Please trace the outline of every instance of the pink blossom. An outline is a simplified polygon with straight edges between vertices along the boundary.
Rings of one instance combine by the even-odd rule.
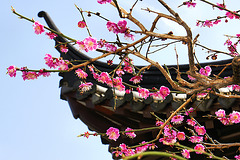
[[[119,32],[121,33],[125,33],[125,32],[127,28],[126,25],[127,27],[127,21],[125,20],[120,20],[117,24],[117,25],[119,28]]]
[[[206,132],[205,127],[203,126],[195,126],[194,128],[198,135],[204,135]]]
[[[128,39],[130,38],[133,42],[134,40],[134,35],[126,32],[124,34],[125,39],[129,40]]]
[[[172,137],[165,136],[164,138],[160,138],[159,141],[160,142],[161,142],[165,145],[171,145],[175,143],[176,143],[176,137],[170,136]]]
[[[93,76],[94,79],[98,80],[100,76],[100,75],[94,72],[92,72]]]
[[[120,77],[125,74],[123,70],[120,68],[119,67],[116,71],[116,74]]]
[[[81,28],[85,28],[86,27],[86,23],[83,21],[79,21],[78,23],[78,27]]]
[[[228,50],[231,52],[229,54],[234,56],[238,56],[239,54],[237,52],[237,48],[236,50],[237,45],[235,43],[234,45],[228,46]]]
[[[195,126],[196,124],[197,123],[193,120],[189,119],[187,119],[187,124],[191,126]]]
[[[125,134],[130,138],[135,138],[136,136],[137,135],[133,132],[126,132]],[[128,127],[127,128],[125,131],[129,131],[134,130]]]
[[[187,116],[195,110],[191,107],[185,112],[185,116],[186,114]]]
[[[160,126],[164,124],[162,121],[158,120],[156,122],[156,126]]]
[[[162,98],[163,97],[160,92],[161,91],[156,91],[158,92],[151,92],[149,95],[156,99],[157,98]]]
[[[221,117],[223,118],[218,118],[222,124],[226,125],[230,125],[230,119],[225,117]]]
[[[161,86],[159,90],[161,94],[163,99],[165,99],[170,93],[170,91],[168,87],[162,86]]]
[[[116,141],[118,139],[120,135],[119,133],[119,129],[111,127],[107,130],[107,132],[106,133],[109,139]]]
[[[133,71],[133,67],[129,65],[128,65],[124,67],[123,70],[129,73],[132,73]]]
[[[60,70],[68,70],[68,61],[66,60],[59,60],[57,64],[59,68],[57,69]]]
[[[51,68],[56,68],[58,66],[56,61],[57,60],[53,58],[50,54],[46,54],[44,58],[45,62],[45,64]]]
[[[125,89],[126,94],[130,94],[131,93],[131,89],[127,89],[126,91]]]
[[[197,96],[199,98],[204,98],[209,94],[207,93],[198,93]]]
[[[190,151],[186,149],[183,149],[181,153],[183,157],[189,159],[190,157]]]
[[[221,20],[217,19],[219,20],[215,20],[213,23],[213,24],[217,24],[221,22]]]
[[[230,12],[226,12],[226,16],[231,19],[236,18],[234,19],[239,19],[239,17],[234,14]]]
[[[127,57],[124,59],[124,65],[127,66],[128,66],[133,64],[133,60],[131,58]]]
[[[105,46],[107,51],[115,52],[117,49],[117,47],[116,46],[112,44],[106,43]]]
[[[239,38],[240,38],[240,34],[236,34],[236,37]]]
[[[135,84],[140,83],[140,82],[142,79],[142,75],[137,76],[139,75],[133,77],[128,81],[131,81]]]
[[[123,143],[118,146],[120,147],[122,151],[125,150],[127,150],[127,145]]]
[[[226,5],[217,3],[217,6],[224,8],[226,8]],[[224,10],[220,8],[218,8],[221,10]]]
[[[224,43],[224,45],[228,44],[226,45],[231,46],[232,45],[232,41],[229,39],[225,41],[227,42]]]
[[[88,131],[84,133],[84,137],[86,137],[88,139],[90,135],[90,133]]]
[[[79,50],[86,50],[84,51],[88,52],[88,48],[87,50],[86,46],[83,41],[79,41],[79,39],[76,43],[78,44],[79,48]]]
[[[98,47],[101,48],[105,46],[106,40],[100,39],[100,41],[98,43]]]
[[[36,72],[32,72],[22,71],[22,76],[24,81],[27,80],[33,80],[38,78],[38,74]]]
[[[89,75],[81,69],[80,68],[75,71],[75,72],[79,78],[86,79],[86,77]]]
[[[15,66],[13,64],[11,67],[10,65],[7,69],[7,74],[11,77],[16,77],[16,72],[17,70]]]
[[[237,155],[233,157],[237,159],[235,160],[240,160],[240,155]]]
[[[183,132],[178,132],[177,135],[177,139],[180,140],[185,140],[186,136],[185,138],[185,133]]]
[[[211,74],[212,69],[211,68],[210,66],[205,66],[205,67],[200,69],[199,73],[206,76],[210,76]]]
[[[155,150],[153,149],[158,148],[156,144],[154,143],[150,144],[148,144],[148,148],[151,150]]]
[[[225,111],[226,110],[220,109],[214,113],[217,115],[215,116],[220,117],[225,117],[226,116]]]
[[[181,124],[183,122],[184,118],[184,116],[180,115],[175,115],[171,120],[172,123],[175,124]]]
[[[68,47],[65,45],[61,45],[59,46],[61,51],[62,52],[67,53],[68,51]]]
[[[110,79],[111,81],[111,79],[108,73],[106,72],[102,72],[98,78],[98,81],[104,83],[105,83]]]
[[[209,28],[213,26],[213,22],[208,20],[206,20],[202,25],[203,27],[207,27],[205,26],[209,27]]]
[[[122,83],[122,78],[118,77],[117,77],[113,79],[113,83],[114,87],[121,91],[124,91],[125,89],[125,87]]]
[[[137,90],[139,94],[140,97],[147,99],[147,98],[149,95],[149,90],[144,88],[139,88],[138,86]]]
[[[187,7],[195,7],[196,5],[196,3],[192,2],[184,2],[185,5],[187,5]]]
[[[112,0],[97,0],[98,3],[102,4],[111,3]]]
[[[141,146],[136,148],[136,153],[141,153],[147,150],[148,148],[148,144]],[[139,144],[145,144],[147,142],[143,141],[143,142]]]
[[[123,150],[121,150],[124,155],[126,156],[130,156],[135,154],[135,150],[130,148],[126,148],[128,147],[123,143],[119,145],[121,146],[119,147]]]
[[[193,143],[198,143],[203,141],[203,137],[197,136],[191,136],[189,140],[190,141]]]
[[[200,21],[197,21],[196,24],[196,26],[200,26]]]
[[[235,91],[240,92],[240,86],[238,85],[233,85],[233,88],[231,88]]]
[[[130,32],[128,28],[127,27],[127,21],[125,20],[120,20],[117,24],[113,22],[109,21],[108,21],[106,25],[107,25],[107,30],[108,28],[109,32],[112,32],[116,34],[121,33],[123,33],[125,38],[127,39],[131,38],[129,39],[134,40],[134,35],[130,34],[129,32]]]
[[[203,151],[204,153],[205,147],[201,144],[197,144],[194,148],[194,150],[197,150],[201,152],[195,152],[198,154],[202,154]]]
[[[81,83],[83,84],[79,85],[79,89],[83,92],[89,91],[92,87],[94,85],[90,82],[86,82],[88,83]]]
[[[46,32],[46,35],[51,39],[53,39],[57,37],[58,35],[52,32]]]
[[[94,66],[92,65],[88,65],[89,70],[93,73],[94,73]]]
[[[39,76],[48,77],[50,76],[50,72],[44,72],[44,69],[40,69],[39,73],[38,74]]]
[[[45,30],[44,31],[44,26],[42,25],[37,21],[35,21],[33,27],[35,31],[36,34],[40,34],[44,32]]]
[[[165,126],[164,131],[164,136],[166,136],[170,137],[171,136],[176,137],[177,133],[176,131],[171,129],[171,128]]]
[[[118,34],[120,32],[118,27],[116,23],[109,21],[108,21],[106,25],[108,30],[109,30],[110,33],[111,31],[116,34]]]
[[[94,51],[98,48],[97,40],[95,38],[89,37],[87,38],[86,38],[83,40],[84,44],[85,45],[87,50]]]
[[[236,124],[240,122],[240,112],[234,111],[230,114],[229,113],[230,119],[230,120],[232,123],[236,123]]]

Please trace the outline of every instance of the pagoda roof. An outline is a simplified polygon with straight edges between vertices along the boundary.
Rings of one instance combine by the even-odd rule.
[[[122,91],[115,90],[108,86],[94,80],[93,76],[89,76],[88,81],[94,84],[91,90],[83,93],[78,89],[81,82],[74,70],[69,72],[64,72],[59,74],[62,78],[60,82],[61,92],[61,98],[68,101],[70,107],[74,118],[79,118],[88,126],[90,130],[103,133],[110,127],[115,127],[121,130],[124,130],[128,127],[135,129],[155,126],[156,118],[150,113],[153,112],[164,120],[175,110],[186,101],[189,95],[173,93],[166,97],[166,99],[155,99],[151,97],[145,99],[139,96],[137,92],[133,91],[129,94]],[[193,115],[201,124],[205,126],[208,131],[209,135],[220,142],[239,142],[240,131],[239,130],[240,125],[225,126],[217,120],[202,118],[202,115],[213,114],[220,108],[224,108],[229,113],[233,110],[240,110],[239,105],[240,100],[233,98],[229,99],[210,94],[207,99],[201,101],[197,99],[189,104],[188,107],[194,107],[198,108],[194,111]],[[143,73],[143,80],[141,84],[142,87],[147,88],[166,86],[171,89],[171,87],[162,74],[156,67],[152,67]],[[132,139],[122,136],[115,142],[110,140],[105,137],[101,137],[103,144],[109,144],[111,149],[112,146],[117,146],[122,143],[133,145],[145,141],[151,140],[155,138],[157,134],[157,130],[140,132],[136,138]],[[68,50],[67,54],[61,52],[59,47],[56,47],[63,59],[70,60],[90,60],[91,58],[82,53],[70,44],[68,44]],[[103,62],[100,61],[96,61],[91,63],[101,71],[109,72],[117,67],[115,65],[110,66]],[[47,13],[41,10],[38,15],[44,18],[50,28],[56,31],[60,32]],[[201,63],[201,66],[214,65],[221,65],[231,63],[233,59],[228,59],[226,60],[218,61],[207,63]],[[176,80],[177,73],[173,68],[177,68],[176,64],[168,66],[172,79]],[[221,75],[221,77],[232,76],[232,69],[230,65]],[[222,88],[218,90],[223,95],[232,94],[236,94],[228,88]],[[218,74],[224,67],[212,67],[213,74]],[[186,72],[190,67],[186,64],[179,66],[181,72]],[[54,39],[56,43],[61,42],[67,42],[67,40],[59,36]],[[123,81],[128,81],[133,75],[127,74],[123,76]],[[182,124],[177,127],[184,128],[184,124]],[[91,75],[91,71],[87,70],[88,75]],[[183,78],[187,79],[186,74]],[[145,66],[136,66],[140,68]]]

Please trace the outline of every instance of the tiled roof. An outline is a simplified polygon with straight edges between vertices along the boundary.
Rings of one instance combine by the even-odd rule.
[[[128,127],[133,128],[139,128],[155,126],[155,118],[149,112],[153,112],[163,119],[170,115],[172,111],[176,110],[179,106],[185,102],[188,97],[186,94],[179,94],[173,93],[168,96],[165,100],[161,99],[156,99],[149,97],[146,99],[140,97],[136,91],[129,94],[127,94],[123,91],[115,91],[111,88],[94,80],[93,77],[89,76],[88,80],[94,84],[91,90],[83,93],[78,90],[79,85],[82,83],[73,71],[65,73],[60,73],[62,80],[60,81],[61,93],[61,98],[67,100],[72,111],[74,118],[79,118],[88,126],[90,130],[98,132],[104,132],[111,126],[124,130]],[[197,108],[194,113],[194,117],[198,119],[201,124],[205,125],[212,137],[222,142],[236,141],[240,142],[238,136],[240,136],[239,125],[229,126],[223,126],[219,121],[202,117],[202,115],[206,115],[209,113],[214,114],[215,111],[220,108],[225,108],[229,113],[233,110],[239,110],[239,99],[230,99],[218,97],[214,95],[210,95],[203,101],[196,100],[190,103],[188,107],[193,107]],[[150,69],[143,73],[143,79],[141,86],[145,88],[159,87],[163,85],[171,88],[163,75],[159,71],[156,67],[151,67]],[[123,136],[116,141],[109,141],[106,137],[102,137],[102,142],[111,146],[117,146],[123,142],[130,145],[137,144],[144,140],[146,141],[154,139],[158,132],[156,131],[146,131],[138,133],[137,139],[129,139]],[[91,58],[83,54],[70,45],[68,45],[69,50],[67,54],[64,54],[60,52],[58,47],[56,48],[64,59],[71,60],[87,60]],[[95,67],[102,71],[110,71],[117,66],[114,65],[109,66],[105,63],[97,61],[93,63]],[[44,17],[50,28],[59,31],[46,12],[40,12],[38,16]],[[232,70],[229,66],[221,76],[224,77],[232,75]],[[176,79],[176,71],[170,68],[176,68],[176,66],[169,66],[170,72],[173,79]],[[212,62],[210,64],[224,64],[231,63],[232,59],[222,61]],[[223,88],[218,90],[223,94],[229,94],[233,92],[227,88]],[[185,72],[188,70],[188,65],[180,65],[180,71]],[[213,68],[213,74],[218,74],[223,67]],[[123,75],[123,80],[127,81],[131,78],[130,74]],[[64,38],[58,36],[54,41],[66,42]],[[184,129],[184,124],[178,126],[177,128]],[[202,66],[208,65],[208,63],[203,63]],[[90,71],[86,70],[88,74],[91,75]]]

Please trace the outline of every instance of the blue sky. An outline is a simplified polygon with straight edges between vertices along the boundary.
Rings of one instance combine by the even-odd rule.
[[[24,20],[17,19],[17,16],[11,13],[11,5],[18,12],[30,18],[33,18],[43,24],[45,24],[44,20],[37,17],[37,13],[42,10],[47,11],[61,31],[65,34],[81,40],[88,35],[86,32],[81,30],[77,27],[77,22],[82,19],[74,6],[75,3],[84,10],[99,11],[103,15],[107,15],[108,19],[121,20],[113,16],[118,14],[112,7],[99,5],[95,0],[83,1],[58,1],[54,0],[30,1],[25,0],[15,1],[10,0],[2,2],[0,7],[1,21],[0,29],[1,33],[1,49],[0,74],[1,90],[0,95],[1,99],[0,104],[0,124],[1,128],[0,137],[0,159],[11,160],[44,160],[94,159],[111,159],[107,146],[102,145],[99,138],[93,137],[88,139],[82,138],[77,138],[77,135],[87,131],[87,127],[79,120],[73,118],[67,102],[60,99],[60,95],[59,82],[60,78],[56,73],[47,78],[42,78],[32,81],[23,81],[19,72],[16,78],[10,78],[6,73],[6,68],[12,64],[19,67],[26,66],[33,69],[46,68],[43,58],[47,52],[58,58],[59,53],[54,48],[54,42],[43,35],[36,35],[32,28],[32,24]],[[222,33],[231,34],[236,34],[237,30],[240,26],[238,22],[229,22],[225,28],[218,26],[210,29],[206,29],[202,32],[203,28],[194,27],[196,22],[192,17],[197,15],[203,19],[214,14],[210,7],[206,8],[212,12],[199,13],[203,9],[201,4],[195,9],[182,8],[178,11],[184,14],[184,18],[191,24],[194,35],[201,33],[199,40],[204,44],[208,44],[211,48],[223,49],[224,38]],[[103,32],[106,23],[97,23],[96,18],[90,18],[88,21],[93,36],[99,39],[105,36],[109,37],[111,33]],[[160,33],[168,32],[169,28],[178,34],[185,34],[182,29],[166,21],[162,21],[158,28]],[[163,53],[163,58],[158,59],[160,62],[169,63],[176,63],[172,60],[175,58],[173,48]],[[151,18],[139,9],[135,11],[137,17],[142,17],[146,25],[150,25]],[[199,50],[197,53],[204,61],[206,55],[204,51]],[[239,0],[230,0],[234,2],[229,6],[234,8],[240,4]],[[183,52],[180,58],[180,63],[187,63],[186,57]],[[153,4],[151,9],[164,10],[159,4]],[[126,7],[132,4],[133,0],[122,2],[122,6]],[[229,25],[234,25],[236,30],[229,30]],[[203,37],[210,34],[214,35],[212,39]],[[170,51],[174,58],[169,57]],[[142,4],[147,3],[144,0]],[[134,26],[130,23],[129,26]]]

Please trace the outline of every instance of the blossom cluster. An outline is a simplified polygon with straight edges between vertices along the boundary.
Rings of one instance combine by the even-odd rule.
[[[98,48],[98,44],[96,38],[89,37],[85,38],[83,41],[79,41],[79,39],[76,43],[78,44],[80,50],[83,50],[87,52],[90,51],[94,51]]]
[[[22,72],[22,77],[24,81],[27,80],[32,80],[36,79],[40,76],[46,77],[50,76],[50,73],[49,72],[45,72],[45,69],[41,69],[37,72],[31,71],[29,71],[27,67],[21,67],[20,69],[16,67],[13,65],[11,66],[10,66],[6,69],[8,70],[7,73],[10,77],[15,77],[16,75],[16,71],[18,70]]]
[[[92,88],[93,84],[90,82],[84,82],[86,83],[81,83],[79,86],[79,90],[82,92],[86,92],[90,90]],[[75,72],[79,78],[84,79],[86,79],[88,75],[86,72],[79,68],[80,69],[75,70]]]
[[[117,48],[114,44],[107,43],[106,40],[100,39],[100,41],[98,43],[98,47],[101,48],[106,47],[107,52],[108,51],[114,52],[118,49]]]
[[[124,66],[123,70],[129,73],[133,73],[134,70],[133,63],[132,59],[128,57],[126,57],[123,62],[124,62]]]
[[[45,32],[44,27],[44,26],[37,21],[35,21],[33,25],[33,27],[35,34],[38,34],[36,35],[41,34],[44,32]],[[50,39],[55,39],[53,38],[57,37],[57,34],[56,34],[52,32],[47,32],[46,35],[49,36]]]
[[[123,72],[125,71],[127,71],[131,73],[133,70],[133,68],[131,64],[132,63],[130,58],[126,58],[128,59],[124,61],[125,63],[124,71],[120,67],[116,70],[116,74],[119,76],[114,78],[109,75],[109,73],[105,72],[101,72],[100,74],[96,72],[93,65],[89,65],[88,67],[92,74],[94,79],[95,79],[99,82],[106,84],[111,87],[114,87],[120,91],[125,91],[125,87],[126,88],[123,84],[123,82],[121,76],[126,73]],[[148,89],[139,87],[137,89],[139,96],[145,99],[146,99],[150,96],[152,96],[154,98],[158,98],[165,99],[170,93],[170,91],[168,87],[162,86],[159,89],[154,92],[150,92]],[[133,77],[128,81],[132,81],[134,84],[139,83],[142,79],[142,75],[137,75]],[[87,76],[87,74],[83,71],[80,69],[76,70],[77,74],[80,78],[85,79]],[[128,95],[131,91],[131,89],[126,90],[126,92]]]
[[[215,112],[215,116],[216,114],[218,121],[219,119],[221,123],[225,125],[236,124],[240,123],[240,112],[236,111],[234,111],[228,115],[226,115],[225,110],[221,109],[219,109],[219,110]]]
[[[58,68],[58,70],[68,70],[68,65],[69,61],[68,60],[64,60],[60,58],[53,58],[50,54],[46,54],[44,58],[45,62],[46,65],[51,68]]]
[[[209,66],[205,66],[204,68],[200,68],[199,73],[202,75],[206,76],[210,76],[212,71],[211,67]],[[189,75],[188,74],[188,78],[192,81],[197,80],[195,78]]]
[[[178,131],[177,131],[173,128],[171,124],[167,124],[164,128],[163,134],[163,138],[161,138],[160,137],[159,142],[161,142],[165,145],[171,145],[175,144],[178,140],[181,141],[185,140],[186,138],[187,137],[191,143],[196,143],[194,149],[199,151],[196,151],[197,154],[202,154],[203,151],[204,153],[205,147],[200,143],[202,143],[204,138],[202,137],[206,134],[206,130],[204,126],[201,126],[197,124],[195,120],[189,119],[186,120],[186,121],[189,126],[189,127],[193,128],[192,133],[194,135],[190,136],[186,136],[184,132]],[[184,120],[184,116],[180,114],[176,114],[171,120],[172,125],[176,125],[181,124]],[[190,159],[190,151],[186,149],[183,149],[181,153],[183,157]],[[155,122],[157,126],[160,126],[164,124],[164,122],[159,120]],[[192,112],[192,108],[190,108],[189,111]],[[185,114],[188,115],[189,113]]]
[[[170,93],[170,91],[168,87],[162,86],[161,86],[158,91],[154,92],[150,92],[148,89],[144,88],[142,88],[138,87],[137,90],[139,94],[139,96],[141,96],[143,98],[147,99],[147,97],[152,96],[154,98],[158,98],[165,99]]]
[[[149,149],[150,150],[152,150],[156,148],[157,147],[154,143],[150,144],[146,144],[146,142],[144,141],[139,144],[143,145],[134,149],[130,148],[125,144],[123,143],[119,145],[119,150],[112,152],[114,153],[116,157],[123,156],[121,157],[131,156],[138,153],[141,153]]]
[[[232,42],[230,38],[228,38],[224,44],[225,45],[227,45],[227,47],[230,52],[229,54],[233,56],[238,56],[239,54],[237,50],[237,46],[239,42],[240,34],[237,34],[236,36],[238,39],[238,41],[234,43]]]
[[[163,132],[163,138],[159,138],[159,142],[161,142],[165,145],[172,145],[176,143],[178,141],[183,141],[188,137],[189,141],[196,144],[194,148],[196,154],[201,154],[206,151],[205,150],[205,146],[201,143],[203,142],[203,137],[206,133],[206,130],[204,126],[201,126],[197,124],[195,120],[189,119],[185,120],[189,126],[193,127],[193,132],[192,133],[193,135],[189,137],[184,134],[186,133],[179,131],[175,130],[171,124],[169,124],[165,125]],[[133,155],[139,153],[143,152],[149,149],[154,149],[158,147],[153,143],[154,144],[149,144],[144,141],[139,145],[141,146],[134,148],[135,149],[129,147],[125,144],[124,143],[120,144],[116,151],[112,153],[117,157],[121,156],[124,157]],[[117,141],[120,136],[120,132],[118,128],[110,127],[106,132],[108,139],[112,140]],[[181,124],[184,120],[184,116],[183,116],[179,114],[173,117],[171,121],[174,125]],[[136,136],[133,129],[127,127],[125,131],[121,132],[130,138],[135,138]],[[191,150],[186,149],[182,149],[181,153],[183,157],[188,159],[191,158],[190,155]],[[156,123],[157,126],[160,126],[164,124],[164,122],[158,120]],[[192,111],[191,107],[189,110]]]
[[[219,19],[215,19],[217,20],[207,20],[202,22],[198,21],[196,25],[199,26],[200,26],[201,23],[201,27],[209,27],[209,28],[214,26],[212,25],[216,25],[220,22],[222,21]]]
[[[50,72],[45,69],[41,69],[36,71],[30,71],[27,67],[17,68],[16,66],[12,65],[7,68],[7,74],[11,77],[15,77],[18,70],[22,72],[23,81],[24,80],[32,80],[36,79],[40,76],[46,77],[50,76]],[[45,62],[46,65],[51,68],[58,68],[58,70],[68,70],[68,67],[69,61],[61,59],[62,58],[53,58],[50,54],[46,54],[44,58]]]
[[[187,7],[195,7],[196,5],[197,4],[191,1],[187,1],[182,3],[184,4],[182,5],[187,5]]]
[[[201,21],[197,21],[197,26],[200,26],[201,24],[201,27],[213,27],[213,25],[217,25],[220,21],[221,23],[221,20],[219,16],[217,19],[211,20]],[[239,19],[240,17],[236,15],[231,12],[226,12],[225,17],[229,18],[230,19]],[[222,7],[218,9],[223,10],[222,8],[226,8],[226,5],[225,4],[221,4],[217,3],[216,5],[220,7]],[[185,4],[189,7],[191,6],[190,2],[189,4]],[[225,21],[226,22],[228,22],[227,18]],[[235,10],[234,12],[236,13]]]
[[[107,25],[107,29],[111,32],[115,33],[116,34],[123,33],[125,38],[127,39],[130,38],[132,40],[134,40],[134,36],[133,35],[129,33],[129,29],[127,27],[127,21],[125,20],[120,20],[117,24],[113,22],[109,21],[108,21],[106,25]]]
[[[112,140],[116,141],[120,136],[120,134],[119,129],[112,127],[110,127],[106,132],[106,134],[110,140]],[[132,129],[128,127],[127,127],[125,131],[126,136],[128,136],[130,138],[135,138],[136,136],[136,135],[133,130],[134,129]]]
[[[94,79],[95,79],[99,82],[104,83],[111,87],[114,87],[120,91],[124,91],[125,90],[125,86],[122,83],[122,79],[121,77],[111,78],[109,74],[106,72],[101,72],[100,74],[96,73],[93,66],[88,66],[89,69],[93,75]]]

